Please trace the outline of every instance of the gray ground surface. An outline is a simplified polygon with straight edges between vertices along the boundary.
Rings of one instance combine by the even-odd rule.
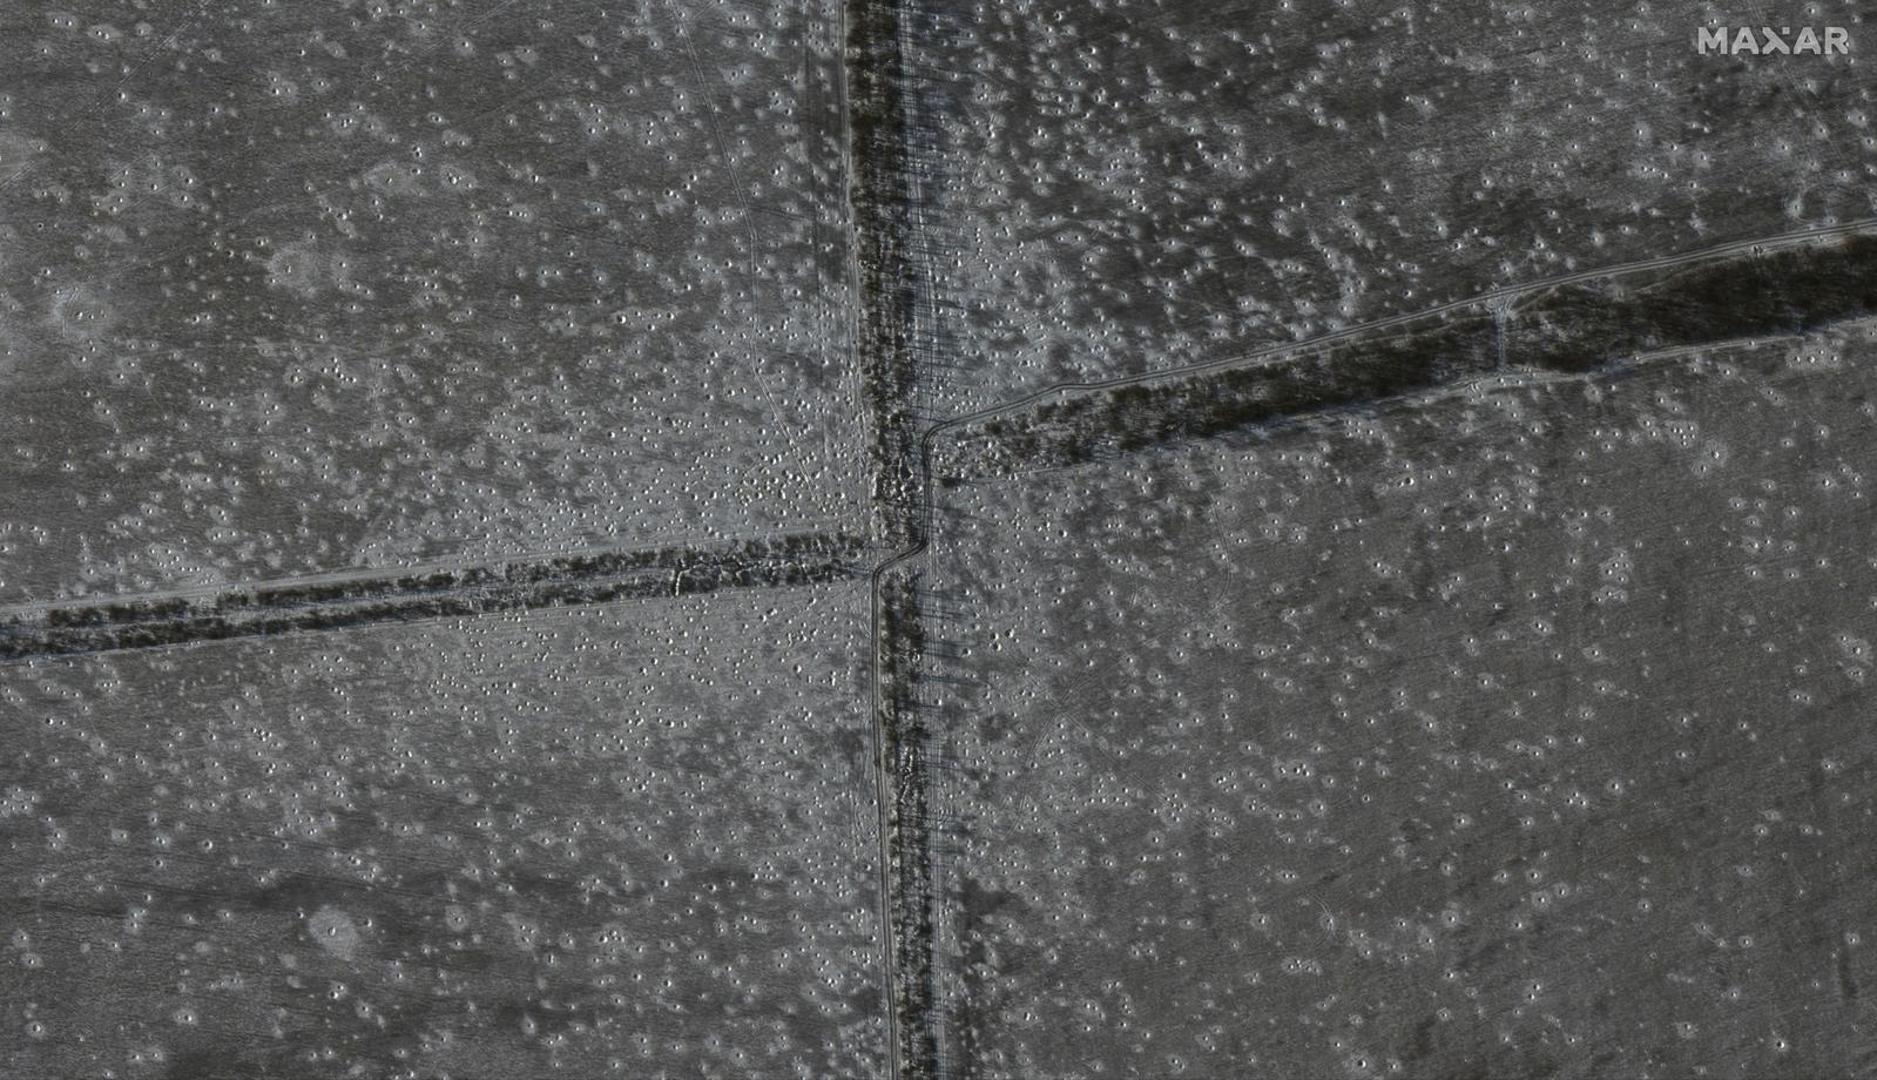
[[[0,1078],[727,1077],[1786,1078],[1877,1077],[1873,643],[1877,638],[1877,239],[1866,5],[1826,0],[1786,13],[1694,3],[1098,0],[81,0],[0,11]],[[1850,57],[1700,57],[1696,26],[1761,20],[1852,28]],[[1774,253],[1723,244],[1806,234]],[[1539,283],[1486,307],[1449,301]]]
[[[946,152],[932,182],[945,257],[933,261],[939,299],[958,314],[946,326],[952,363],[930,382],[941,412],[967,411],[1039,386],[1189,363],[1554,275],[1822,223],[1872,217],[1871,81],[1867,57],[1701,57],[1692,46],[1695,26],[1776,17],[1689,0],[1623,6],[1596,1],[1408,4],[1377,0],[1316,4],[1045,0],[1025,5],[928,3],[937,29],[924,52],[942,107]],[[1817,3],[1778,22],[1861,26],[1860,3]]]
[[[1870,987],[1877,743],[1867,724],[1877,569],[1871,555],[1877,340],[1861,327],[1796,342],[1646,362],[1624,376],[1507,383],[1223,447],[1214,444],[950,490],[930,561],[936,727],[956,733],[946,805],[964,839],[947,850],[957,1051],[992,1076],[1855,1076],[1877,1069]]]
[[[664,542],[857,520],[863,491],[854,429],[837,10],[831,3],[756,8],[658,2],[618,9],[579,0],[473,4],[211,2],[140,11],[118,3],[11,6],[0,20],[0,344],[0,545],[0,602],[271,577],[423,559]]]
[[[883,1070],[875,822],[860,696],[866,591],[856,584],[612,606],[13,665],[0,670],[0,705],[10,722],[0,792],[5,960],[0,966],[0,1073],[13,1077],[457,1076],[878,1076]]]

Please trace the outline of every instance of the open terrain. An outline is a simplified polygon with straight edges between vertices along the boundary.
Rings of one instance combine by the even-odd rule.
[[[943,150],[927,159],[933,305],[947,348],[923,384],[940,415],[966,412],[1056,382],[1114,376],[1201,361],[1534,280],[1788,230],[1872,217],[1877,145],[1868,61],[1863,55],[1772,58],[1701,56],[1693,46],[1695,27],[1762,17],[1691,0],[1644,4],[1566,3],[1184,3],[1165,0],[1056,0],[979,6],[939,0],[925,4],[917,70]],[[1862,27],[1860,4],[1816,3],[1783,21]]]
[[[1348,1076],[1855,1075],[1877,1063],[1864,996],[1877,970],[1862,883],[1877,867],[1869,835],[1877,744],[1866,722],[1877,593],[1870,449],[1877,436],[1877,335],[1862,323],[1786,342],[1694,349],[1595,376],[1509,377],[1313,422],[948,488],[923,567],[926,724],[947,734],[934,812],[958,825],[937,848],[949,924],[938,933],[950,1052],[988,1076],[1219,1075]]]
[[[1844,57],[1702,57],[1696,27],[1765,17],[1694,2],[1198,4],[1187,0],[330,0],[79,3],[0,14],[0,562],[0,1074],[213,1080],[270,1076],[1441,1077],[1815,1077],[1877,1073],[1870,1003],[1875,742],[1867,731],[1877,606],[1870,462],[1877,459],[1877,140],[1862,7],[1822,0],[1789,18],[1851,29]]]
[[[854,583],[421,622],[410,626],[14,663],[0,669],[0,705],[10,721],[0,792],[6,962],[0,965],[0,1070],[13,1076],[224,1077],[278,1075],[878,1076],[883,1067],[874,823],[864,714],[857,708],[865,592]]]
[[[856,522],[863,510],[849,350],[850,314],[838,8],[829,4],[759,9],[664,3],[616,9],[584,2],[274,4],[215,1],[143,11],[113,3],[18,7],[0,15],[0,247],[0,603],[239,582],[370,566],[623,545],[645,546]]]

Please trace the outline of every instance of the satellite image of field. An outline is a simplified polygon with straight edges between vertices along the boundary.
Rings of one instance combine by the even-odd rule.
[[[1766,5],[1613,0],[21,0],[0,7],[0,1080],[719,1078],[1359,1080],[1877,1080],[1877,10],[1858,0]]]

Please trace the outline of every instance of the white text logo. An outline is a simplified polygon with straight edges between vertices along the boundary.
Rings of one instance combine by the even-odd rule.
[[[1701,55],[1716,53],[1727,55],[1827,55],[1849,53],[1850,44],[1848,29],[1841,27],[1823,27],[1821,32],[1809,26],[1800,28],[1796,35],[1790,27],[1741,27],[1722,27],[1702,27],[1697,31],[1696,46]]]

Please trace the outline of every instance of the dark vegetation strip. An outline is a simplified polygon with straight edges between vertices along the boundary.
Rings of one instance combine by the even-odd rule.
[[[940,1059],[936,1022],[935,924],[937,899],[932,876],[933,825],[929,812],[929,739],[918,697],[920,668],[927,643],[919,615],[916,577],[902,575],[883,581],[880,600],[882,628],[878,643],[883,697],[878,706],[887,737],[885,748],[888,777],[889,874],[892,966],[898,1038],[897,1059],[903,1077],[937,1077]]]
[[[1294,359],[1157,383],[1127,385],[988,421],[965,439],[962,475],[1066,466],[1182,439],[1198,438],[1397,398],[1507,368],[1583,374],[1643,352],[1673,347],[1806,331],[1832,322],[1877,312],[1877,237],[1858,235],[1826,244],[1730,259],[1665,273],[1643,284],[1585,283],[1539,292],[1496,318],[1487,313],[1450,319],[1441,325],[1381,341],[1356,341],[1301,352]]]
[[[913,200],[908,151],[911,125],[902,37],[906,16],[897,0],[849,0],[847,56],[852,171],[850,189],[860,293],[858,356],[869,416],[873,502],[883,510],[888,542],[899,544],[913,525],[917,475],[915,395],[918,375],[911,331],[918,290],[911,253]]]
[[[938,86],[913,54],[924,36],[939,32],[936,15],[922,0],[848,0],[846,7],[855,254],[860,278],[859,361],[870,413],[872,492],[884,540],[898,550],[923,547],[930,490],[919,437],[926,422],[917,409],[922,363],[942,359],[935,326],[920,320],[934,302],[921,285],[920,260],[935,242],[932,208],[922,204],[939,158]],[[915,698],[924,639],[912,578],[887,563],[874,573],[874,742],[881,808],[881,902],[887,922],[884,963],[887,987],[889,1074],[896,1079],[937,1077],[941,1071],[936,994],[933,866],[933,829],[927,815],[929,734]]]
[[[857,577],[865,543],[847,535],[793,534],[709,548],[681,547],[559,557],[402,576],[236,590],[196,600],[125,601],[53,608],[37,619],[16,617],[0,625],[0,660],[137,648],[445,617],[455,617],[649,597],[699,594],[734,588],[793,586]]]

